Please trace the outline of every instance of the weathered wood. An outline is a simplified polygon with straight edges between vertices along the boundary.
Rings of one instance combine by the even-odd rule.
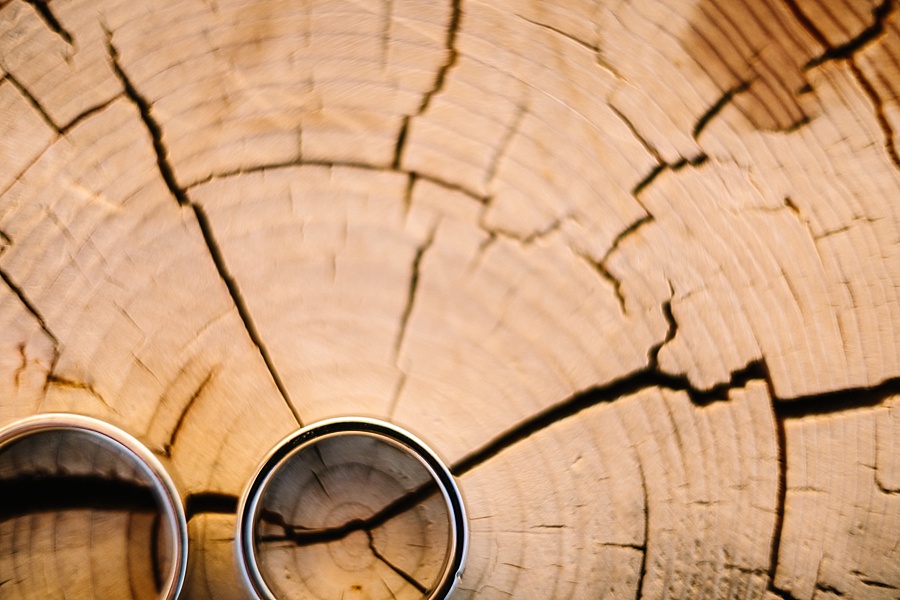
[[[468,504],[474,536],[458,597],[900,598],[900,264],[896,200],[900,195],[900,16],[893,0],[636,0],[629,2],[476,1],[0,0],[0,425],[39,412],[70,411],[106,419],[138,437],[170,464],[185,497],[192,539],[188,598],[243,598],[232,554],[235,504],[254,467],[272,445],[301,423],[352,413],[388,419],[418,434],[452,465]],[[149,558],[121,551],[145,546],[147,532],[119,513],[59,510],[0,521],[0,596],[61,597],[70,580],[79,597],[145,595]],[[106,532],[112,564],[79,563],[92,527]]]

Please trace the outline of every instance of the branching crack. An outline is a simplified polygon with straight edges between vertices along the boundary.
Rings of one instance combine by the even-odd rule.
[[[625,238],[633,234],[639,229],[645,225],[651,223],[654,219],[652,215],[648,214],[635,221],[617,235],[610,247],[604,255],[599,261],[595,261],[587,256],[582,256],[597,272],[600,276],[612,284],[621,311],[624,316],[628,314],[624,295],[622,292],[622,284],[621,280],[612,274],[607,265],[610,256],[617,250],[619,246]]]
[[[40,17],[48,27],[57,34],[70,46],[74,46],[74,38],[71,33],[64,28],[51,10],[46,0],[23,0],[31,5]]]
[[[112,42],[112,31],[106,30],[106,42],[112,68],[122,84],[125,94],[138,108],[141,118],[150,136],[157,160],[157,165],[161,176],[175,200],[181,206],[190,208],[193,212],[206,245],[217,271],[227,289],[248,334],[261,356],[278,390],[297,422],[303,424],[300,416],[291,400],[287,389],[279,375],[269,353],[256,328],[245,301],[235,280],[228,269],[221,249],[215,237],[208,217],[202,206],[191,201],[185,189],[178,185],[174,172],[169,162],[167,150],[163,142],[163,133],[161,127],[152,115],[150,102],[139,93],[119,62],[119,54]]]
[[[419,282],[421,262],[426,252],[433,244],[436,233],[436,229],[432,229],[427,239],[417,249],[412,262],[409,288],[406,303],[400,319],[400,324],[394,345],[394,360],[396,361],[400,353],[405,337],[408,322],[414,307]]]
[[[850,59],[853,55],[884,34],[884,28],[886,20],[895,9],[894,0],[883,0],[883,2],[872,9],[873,22],[855,37],[837,46],[830,46],[822,35],[818,41],[827,48],[821,55],[810,60],[803,68],[808,69],[821,65],[826,62],[835,60]],[[794,15],[802,10],[797,6]],[[804,21],[809,22],[809,18]]]
[[[829,61],[844,60],[865,94],[873,105],[875,116],[884,137],[884,147],[895,168],[900,169],[900,153],[897,149],[893,130],[884,112],[883,101],[875,88],[855,62],[855,53],[883,34],[885,22],[894,9],[894,0],[885,0],[873,10],[874,22],[861,33],[846,43],[832,47],[824,34],[811,20],[794,0],[784,0],[795,18],[808,33],[825,49],[824,53],[807,64],[808,69]]]

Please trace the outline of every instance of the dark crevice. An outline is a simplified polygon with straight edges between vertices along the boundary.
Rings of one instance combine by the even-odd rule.
[[[249,310],[236,282],[228,270],[223,254],[213,232],[208,216],[201,206],[191,202],[185,190],[178,185],[174,172],[168,160],[168,154],[163,142],[163,131],[152,115],[150,104],[137,90],[120,64],[118,52],[112,42],[112,33],[106,29],[107,47],[112,67],[122,85],[126,95],[138,108],[142,120],[149,133],[156,156],[159,171],[170,192],[179,205],[192,209],[204,240],[217,271],[224,283],[248,334],[261,356],[278,390],[299,425],[303,422],[290,398],[287,388],[282,381],[250,315]]]
[[[112,31],[106,30],[106,44],[112,67],[123,88],[126,95],[138,109],[142,120],[149,133],[156,156],[159,171],[170,192],[180,205],[187,205],[191,204],[184,190],[178,185],[172,168],[168,161],[168,154],[163,142],[163,133],[161,127],[152,115],[150,103],[139,93],[119,62],[119,54],[112,42]]]
[[[746,80],[740,82],[723,93],[716,102],[701,115],[697,121],[692,132],[692,136],[696,141],[703,131],[716,116],[739,94],[748,91],[753,80]]]
[[[392,169],[396,170],[400,169],[402,154],[405,148],[410,120],[410,116],[404,116],[402,123],[397,139],[392,162]]]
[[[59,128],[58,132],[63,135],[64,135],[81,122],[109,107],[109,106],[121,96],[117,95],[102,103],[86,110],[76,116],[69,122]]]
[[[48,27],[62,38],[70,46],[74,46],[74,38],[70,32],[65,29],[56,17],[45,0],[23,0],[32,6],[40,17]]]
[[[821,55],[810,60],[804,68],[809,69],[830,61],[848,59],[865,46],[879,37],[884,33],[885,22],[894,9],[894,0],[885,0],[880,4],[872,9],[873,23],[867,27],[855,37],[837,46],[830,46],[826,43],[827,48]]]
[[[111,405],[104,398],[91,384],[83,382],[75,381],[51,372],[47,377],[45,385],[45,389],[54,386],[63,388],[83,390],[87,392],[99,400],[105,407],[112,409]]]
[[[637,199],[644,189],[648,187],[660,174],[667,170],[676,172],[688,167],[699,167],[709,161],[709,156],[703,152],[693,157],[689,158],[683,157],[672,163],[663,162],[654,166],[646,176],[637,183],[631,192],[632,196]]]
[[[615,237],[610,247],[599,261],[595,261],[585,255],[584,258],[597,272],[601,277],[609,282],[613,285],[615,295],[621,311],[624,316],[628,314],[626,303],[622,289],[622,281],[611,273],[607,265],[609,258],[618,248],[624,239],[633,234],[639,229],[645,225],[651,223],[654,219],[652,215],[646,214],[623,230]]]
[[[135,482],[92,475],[73,475],[35,474],[0,479],[0,522],[21,516],[42,513],[89,509],[108,511],[126,511],[148,513],[160,510],[152,488]]]
[[[644,189],[648,186],[664,171],[669,167],[666,163],[659,163],[652,168],[648,174],[635,185],[631,192],[632,196],[638,197]]]
[[[770,548],[767,590],[786,599],[785,591],[776,588],[775,583],[778,565],[780,545],[783,534],[784,519],[787,490],[787,469],[786,440],[785,417],[774,410],[774,403],[775,395],[770,376],[766,370],[766,380],[769,394],[773,402],[773,415],[776,432],[776,440],[778,472],[774,521]]]
[[[842,597],[846,594],[837,588],[828,584],[816,582],[815,589],[822,592],[828,593]]]
[[[428,249],[432,246],[437,229],[433,229],[423,244],[417,248],[412,262],[410,280],[406,304],[400,318],[400,324],[394,345],[394,356],[395,362],[399,354],[404,340],[409,319],[413,310],[419,283],[421,262]]]
[[[166,456],[170,456],[173,447],[184,423],[187,415],[197,400],[201,396],[215,374],[215,370],[209,372],[205,379],[203,380],[187,402],[178,419],[173,429],[169,439],[164,446],[164,452]]]
[[[425,94],[416,114],[420,115],[426,111],[433,97],[443,89],[448,71],[454,66],[458,58],[458,53],[455,46],[456,39],[462,15],[461,0],[451,0],[451,5],[452,11],[447,34],[446,43],[446,47],[448,54],[447,60],[438,70],[432,88]]]
[[[262,509],[259,514],[260,520],[280,528],[283,532],[278,535],[263,535],[258,539],[263,543],[290,541],[299,546],[305,546],[336,541],[342,539],[355,532],[369,532],[383,525],[392,519],[409,511],[439,492],[438,483],[433,479],[429,479],[425,483],[403,495],[398,497],[365,519],[352,519],[339,526],[322,528],[312,528],[288,523],[282,515],[274,511]]]
[[[46,110],[32,93],[20,82],[12,74],[7,72],[3,77],[18,90],[20,94],[25,97],[26,101],[34,108],[41,118],[55,133],[59,134],[63,133],[62,129],[58,126]]]
[[[829,48],[830,44],[825,36],[806,14],[798,5],[796,0],[784,0],[786,5],[800,25],[825,49]]]
[[[644,512],[644,536],[643,551],[635,595],[635,600],[641,600],[643,593],[643,587],[647,572],[647,556],[649,544],[650,521],[649,520],[649,500],[644,470],[640,460],[637,461],[641,482],[642,495]]]
[[[219,275],[225,284],[249,337],[259,352],[275,385],[298,424],[302,425],[302,420],[290,397],[289,393],[279,374],[269,353],[252,319],[248,308],[235,280],[228,271],[223,254],[215,238],[208,218],[203,208],[199,205],[190,203],[194,213],[203,237]]]
[[[392,563],[377,550],[374,544],[374,538],[370,531],[365,532],[368,538],[369,547],[374,556],[397,574],[418,591],[424,595],[428,594],[429,590],[407,572]]]
[[[873,386],[848,388],[829,392],[785,399],[779,398],[772,393],[776,417],[793,419],[816,415],[834,414],[854,409],[875,407],[883,404],[885,400],[893,396],[900,395],[900,377],[893,377]]]
[[[187,521],[199,514],[213,513],[214,514],[235,514],[237,510],[238,500],[236,496],[228,494],[213,492],[200,492],[188,495],[185,501],[185,514]]]
[[[44,333],[51,340],[55,356],[58,352],[59,342],[55,335],[50,331],[43,317],[32,302],[27,297],[19,286],[15,284],[5,271],[0,268],[0,278],[37,322]],[[11,243],[10,238],[5,235],[2,237],[7,241]]]

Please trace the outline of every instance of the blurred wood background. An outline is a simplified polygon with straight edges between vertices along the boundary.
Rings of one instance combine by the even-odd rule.
[[[895,0],[270,0],[0,0],[0,425],[43,411],[70,411],[106,419],[136,436],[167,461],[185,491],[192,541],[186,598],[243,599],[232,556],[235,499],[270,446],[299,425],[338,415],[368,415],[392,421],[418,434],[452,466],[467,501],[473,539],[458,598],[900,598],[900,20]],[[91,529],[107,526],[104,518],[64,534],[77,551],[46,563],[22,558],[58,534],[59,521],[35,519],[0,526],[0,597],[23,598],[36,586],[56,591],[39,597],[102,597],[98,582],[129,571],[91,544]]]

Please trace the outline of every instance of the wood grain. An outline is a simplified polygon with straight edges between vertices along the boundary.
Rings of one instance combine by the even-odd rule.
[[[726,0],[540,1],[0,0],[0,425],[40,412],[71,411],[105,419],[137,436],[172,467],[191,517],[192,555],[186,597],[243,598],[231,553],[236,499],[267,449],[299,425],[342,414],[380,417],[409,429],[436,449],[459,479],[472,521],[471,551],[459,598],[900,598],[900,350],[900,217],[895,199],[900,197],[900,23],[895,0]],[[122,544],[145,534],[99,509],[77,516],[0,521],[0,549],[33,539],[34,563],[0,551],[0,596],[64,597],[60,582],[78,572],[78,597],[102,597],[101,574],[116,569],[135,597],[147,597],[146,556],[119,565],[78,562],[91,526],[119,533]],[[45,541],[64,534],[71,552],[51,552]]]

